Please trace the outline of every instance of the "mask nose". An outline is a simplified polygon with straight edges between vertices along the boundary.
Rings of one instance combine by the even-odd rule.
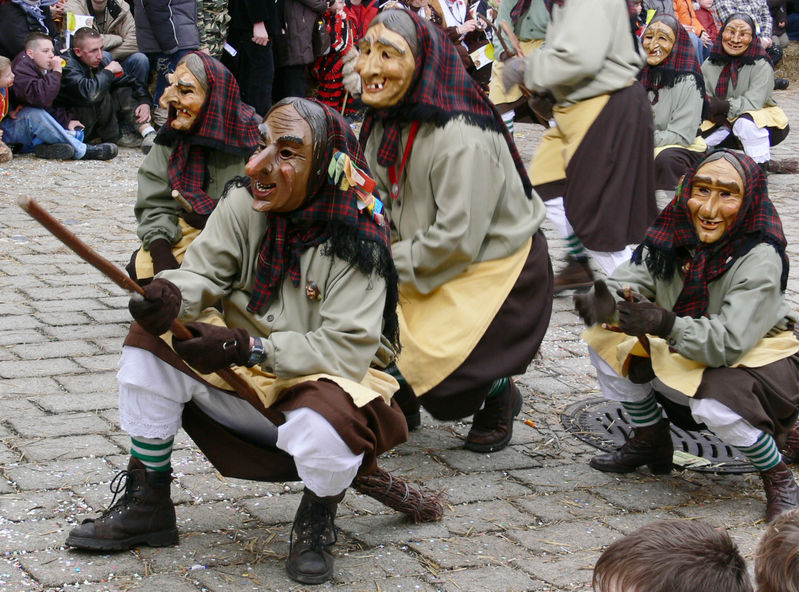
[[[254,177],[260,175],[268,176],[272,174],[274,159],[274,152],[275,150],[273,146],[268,146],[251,157],[248,161],[245,167],[245,174],[250,177]]]

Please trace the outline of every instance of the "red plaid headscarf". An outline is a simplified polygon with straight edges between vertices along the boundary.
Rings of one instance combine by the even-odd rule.
[[[336,152],[346,154],[358,168],[367,175],[371,175],[359,143],[349,125],[338,112],[313,99],[325,112],[327,134],[325,151],[321,159],[324,170],[321,185],[300,208],[286,213],[267,212],[269,223],[260,248],[253,293],[247,307],[250,312],[257,312],[267,303],[286,275],[296,287],[301,279],[300,256],[306,249],[328,242],[328,254],[345,260],[367,275],[375,272],[387,281],[387,295],[383,314],[384,322],[383,334],[399,349],[399,325],[396,311],[398,302],[398,278],[390,250],[390,232],[386,220],[380,225],[366,209],[359,209],[358,195],[354,186],[344,191],[327,176],[327,167]]]
[[[242,102],[238,85],[231,72],[217,60],[200,52],[195,52],[202,60],[208,82],[207,94],[205,104],[195,123],[194,128],[187,133],[178,132],[170,127],[176,115],[175,107],[170,107],[166,124],[162,126],[155,141],[160,144],[174,146],[168,165],[168,178],[173,189],[178,191],[191,205],[195,213],[206,215],[213,211],[216,201],[207,194],[208,172],[206,165],[207,152],[208,148],[229,154],[241,155],[244,160],[257,148],[259,118],[252,107]]]
[[[638,77],[644,89],[654,93],[652,104],[658,103],[660,88],[669,88],[682,79],[692,77],[700,96],[704,98],[704,80],[695,50],[687,33],[682,25],[673,17],[669,15],[658,15],[653,18],[649,26],[656,22],[661,22],[670,27],[675,34],[675,43],[670,53],[664,61],[655,66],[645,65]]]
[[[666,280],[670,279],[678,268],[685,272],[683,288],[673,308],[676,315],[697,318],[707,315],[708,295],[708,284],[727,272],[737,260],[757,245],[764,242],[773,245],[782,258],[781,291],[786,290],[789,268],[789,263],[786,253],[786,243],[779,216],[769,197],[764,173],[759,165],[746,155],[726,150],[715,152],[687,172],[672,201],[661,213],[649,229],[643,241],[634,252],[632,262],[640,264],[646,248],[645,262],[653,276]],[[687,202],[691,195],[693,179],[698,169],[705,163],[720,157],[726,159],[744,171],[744,197],[738,215],[722,237],[714,243],[704,243],[699,240]]]
[[[756,27],[751,17],[742,13],[735,13],[726,19],[712,48],[708,59],[711,63],[723,66],[714,90],[715,96],[722,99],[727,96],[728,86],[731,81],[733,86],[737,85],[739,69],[744,65],[751,65],[757,60],[769,58],[761,44],[756,32]],[[723,31],[732,20],[743,20],[751,27],[753,39],[747,49],[741,56],[731,56],[724,49],[722,39]]]
[[[441,31],[411,11],[399,10],[411,18],[416,29],[418,48],[414,77],[406,94],[397,105],[382,110],[368,109],[360,132],[360,143],[365,146],[376,119],[383,122],[384,130],[377,154],[378,163],[383,166],[390,166],[397,162],[402,124],[414,121],[433,123],[437,127],[443,127],[454,118],[463,117],[468,124],[503,134],[510,150],[527,196],[532,197],[532,185],[514,142],[496,109],[485,94],[468,74],[455,48]]]

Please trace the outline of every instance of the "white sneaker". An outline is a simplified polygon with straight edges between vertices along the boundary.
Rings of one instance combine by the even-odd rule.
[[[156,136],[156,131],[151,131],[143,137],[141,145],[141,150],[145,155],[148,154],[152,147]]]

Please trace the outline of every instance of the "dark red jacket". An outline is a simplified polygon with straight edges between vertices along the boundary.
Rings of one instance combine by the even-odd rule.
[[[44,74],[26,53],[22,50],[14,59],[12,63],[12,70],[15,76],[14,84],[12,88],[15,104],[44,109],[54,117],[65,129],[72,117],[69,111],[61,107],[54,107],[53,103],[61,87],[61,73],[52,71]]]
[[[348,3],[345,9],[348,17],[353,25],[353,29],[355,41],[357,41],[363,37],[371,22],[378,13],[376,2],[369,2],[369,0],[364,0],[364,3],[358,6]]]

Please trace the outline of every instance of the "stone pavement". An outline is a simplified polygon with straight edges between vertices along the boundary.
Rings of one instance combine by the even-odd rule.
[[[115,367],[129,320],[126,295],[60,244],[14,204],[17,194],[32,196],[83,239],[114,262],[124,266],[136,245],[133,211],[137,167],[143,156],[125,148],[113,162],[48,162],[25,156],[0,169],[0,591],[103,590],[175,591],[304,590],[284,574],[291,521],[302,491],[298,483],[268,484],[221,478],[182,432],[176,440],[174,496],[182,542],[176,548],[143,548],[111,555],[78,553],[62,546],[75,517],[91,514],[110,502],[109,481],[127,463],[128,438],[118,427]],[[595,376],[579,337],[582,327],[567,296],[556,298],[551,324],[540,355],[518,382],[526,400],[510,446],[497,454],[476,454],[460,448],[469,423],[439,423],[424,414],[423,427],[380,461],[383,466],[407,478],[446,491],[448,506],[442,523],[414,525],[369,499],[350,491],[339,511],[336,571],[332,583],[312,588],[346,592],[393,591],[499,592],[589,590],[592,566],[604,546],[648,521],[667,518],[701,518],[728,529],[751,563],[752,552],[763,530],[764,495],[757,475],[713,475],[687,471],[654,478],[645,470],[622,476],[599,473],[586,465],[594,450],[563,430],[560,415],[569,404],[598,395]],[[793,262],[799,261],[799,207],[793,187],[796,175],[770,176],[771,194],[781,214]],[[527,163],[540,136],[540,128],[519,125],[516,137]],[[799,121],[799,90],[776,94],[792,122]],[[796,154],[799,135],[795,132],[774,151],[777,158]],[[565,256],[565,243],[548,232],[555,268]],[[799,280],[794,266],[788,289],[792,305],[799,310]]]

